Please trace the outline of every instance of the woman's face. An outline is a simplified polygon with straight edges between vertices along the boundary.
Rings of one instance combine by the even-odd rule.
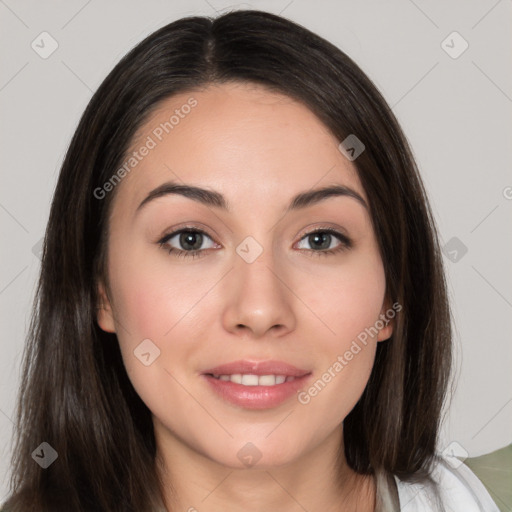
[[[229,83],[175,96],[161,105],[144,124],[132,146],[121,182],[104,190],[115,188],[108,245],[109,302],[100,283],[105,306],[97,316],[103,330],[117,333],[126,370],[138,394],[152,412],[158,446],[181,447],[228,467],[271,466],[289,463],[330,441],[340,443],[341,424],[363,393],[371,371],[377,342],[391,336],[392,322],[378,321],[386,312],[384,271],[367,207],[368,201],[353,165],[338,149],[339,143],[306,106],[255,85]],[[151,196],[152,191],[171,182],[181,186],[200,187],[209,193],[162,193]],[[351,190],[350,194],[310,195],[314,190],[335,186]],[[292,202],[298,194],[308,194],[309,200]],[[174,234],[185,227],[189,232]]]

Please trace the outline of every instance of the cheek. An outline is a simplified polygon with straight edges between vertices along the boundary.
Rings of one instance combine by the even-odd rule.
[[[129,254],[118,257],[113,246],[110,270],[112,286],[115,291],[115,313],[118,320],[117,335],[126,369],[141,396],[148,390],[147,396],[151,395],[151,389],[169,388],[169,374],[161,371],[165,369],[173,374],[186,372],[188,366],[192,364],[196,344],[190,341],[198,340],[205,336],[201,332],[209,322],[210,311],[204,311],[208,300],[203,300],[218,279],[215,272],[203,271],[199,272],[197,266],[185,263],[181,266],[170,265],[164,250],[143,249],[138,251],[135,247]],[[147,368],[135,356],[134,352],[141,343],[148,338],[158,349],[158,358]]]
[[[330,269],[324,269],[307,282],[303,281],[297,289],[297,293],[317,316],[320,321],[319,327],[326,345],[335,348],[342,349],[366,329],[375,325],[381,311],[385,294],[385,275],[381,260],[373,254],[366,255],[355,255],[349,260],[344,261],[336,270]]]
[[[112,287],[115,291],[116,319],[118,320],[117,335],[125,368],[131,382],[144,403],[153,411],[159,411],[168,406],[177,407],[185,413],[193,407],[177,383],[183,380],[180,374],[187,371],[183,366],[190,360],[194,349],[194,344],[189,342],[198,336],[194,319],[201,309],[194,306],[207,289],[208,283],[201,282],[190,272],[173,272],[169,276],[169,267],[165,265],[165,251],[153,257],[152,264],[147,263],[150,259],[148,254],[139,254],[135,251],[121,259],[114,260],[115,251],[112,259],[117,263],[111,266],[111,277]],[[146,366],[135,354],[148,353],[151,363]],[[152,342],[144,341],[146,349],[143,353],[139,348],[144,339]]]
[[[314,280],[323,285],[315,287],[302,287],[301,294],[311,306],[312,311],[318,312],[321,323],[314,322],[318,328],[314,355],[319,361],[317,368],[317,377],[299,398],[299,402],[305,406],[324,411],[326,428],[336,425],[352,410],[363,392],[372,371],[377,346],[375,324],[379,318],[385,294],[385,274],[380,258],[373,253],[354,255],[354,259],[346,260],[334,273],[332,269],[324,275],[316,275]]]
[[[172,331],[176,325],[184,319],[195,314],[194,307],[211,285],[205,272],[196,272],[185,265],[181,268],[169,264],[165,250],[152,249],[148,250],[136,250],[122,258],[116,258],[113,250],[112,262],[118,262],[111,265],[112,284],[116,292],[115,299],[117,316],[127,323],[126,327],[132,337],[140,337],[160,339],[172,336]]]

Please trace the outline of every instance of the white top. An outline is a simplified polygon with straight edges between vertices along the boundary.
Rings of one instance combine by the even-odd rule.
[[[438,485],[442,504],[447,512],[501,512],[482,483],[469,468],[457,459],[444,457],[434,466],[432,477]],[[439,508],[434,500],[432,491],[422,484],[406,483],[394,476],[398,491],[401,512],[438,512]]]

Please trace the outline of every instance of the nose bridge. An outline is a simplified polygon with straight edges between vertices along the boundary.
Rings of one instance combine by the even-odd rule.
[[[236,248],[236,253],[234,257],[234,267],[230,275],[228,299],[225,305],[224,320],[226,329],[231,331],[249,329],[255,337],[261,336],[271,329],[282,332],[295,328],[295,316],[290,302],[291,296],[287,287],[283,267],[279,262],[272,245],[271,240],[267,236],[264,247],[254,237],[248,236]]]

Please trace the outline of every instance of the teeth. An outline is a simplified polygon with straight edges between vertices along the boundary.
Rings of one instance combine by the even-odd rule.
[[[247,386],[257,386],[259,382],[259,377],[255,375],[247,374],[249,375],[243,375],[242,377],[241,384]],[[275,383],[275,378],[274,381]]]
[[[288,377],[281,375],[264,375],[260,376],[252,374],[248,374],[218,375],[214,374],[213,377],[223,381],[229,381],[247,386],[272,386],[281,384],[295,380],[293,376]]]
[[[239,384],[242,384],[242,375],[240,374],[232,374],[230,378],[231,382]]]
[[[272,386],[277,384],[276,376],[272,375],[267,375],[263,376],[260,376],[257,380],[259,384],[259,385],[266,386]]]

